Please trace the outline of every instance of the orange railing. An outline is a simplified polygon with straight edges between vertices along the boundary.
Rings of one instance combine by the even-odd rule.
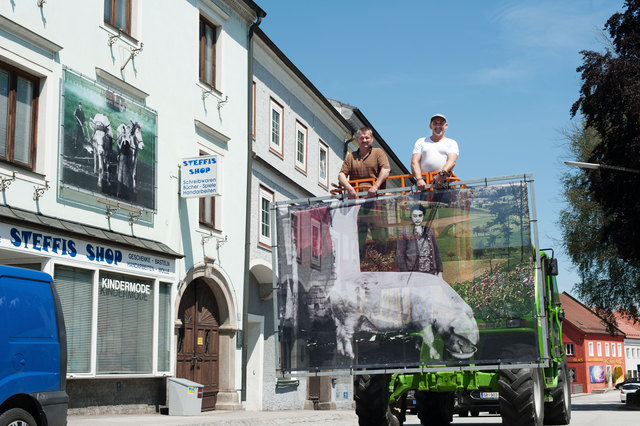
[[[404,174],[406,175],[389,176],[386,181],[388,189],[390,187],[402,188],[413,185],[414,176],[411,174]],[[375,183],[375,178],[365,178],[367,179],[350,180],[349,182],[357,192],[365,192],[369,187]],[[438,174],[438,170],[434,172],[427,172],[422,174],[424,180],[427,185],[433,184],[433,177]],[[345,189],[339,184],[332,183],[333,189],[329,192],[333,195],[338,195],[344,193]],[[448,183],[460,181],[460,179],[453,172],[447,179]],[[432,188],[428,188],[427,190],[432,190]],[[378,192],[385,192],[382,190]]]

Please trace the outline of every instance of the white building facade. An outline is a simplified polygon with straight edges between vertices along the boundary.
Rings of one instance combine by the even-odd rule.
[[[246,210],[246,171],[251,84],[248,47],[251,28],[265,13],[251,0],[198,0],[191,2],[167,2],[71,0],[63,2],[8,2],[0,5],[0,173],[3,200],[0,204],[0,262],[42,270],[51,274],[62,300],[68,336],[68,389],[70,413],[128,412],[154,412],[167,403],[167,377],[183,377],[204,384],[203,409],[241,409],[242,351],[239,333],[242,327]],[[215,196],[187,198],[180,193],[183,179],[215,165]]]

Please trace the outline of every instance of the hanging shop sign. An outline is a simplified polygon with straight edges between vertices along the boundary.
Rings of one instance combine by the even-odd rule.
[[[210,156],[202,156],[191,158],[183,159],[181,163],[181,196],[184,198],[207,197],[219,195],[218,188],[218,157],[214,155]]]
[[[129,269],[133,272],[143,271],[163,275],[175,275],[175,260],[164,258],[144,253],[118,248],[111,246],[74,238],[69,238],[45,232],[36,231],[31,229],[0,223],[0,249],[9,249],[39,256],[46,256],[88,262],[104,266],[114,266]]]

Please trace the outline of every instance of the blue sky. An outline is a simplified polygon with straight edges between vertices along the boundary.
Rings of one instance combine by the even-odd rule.
[[[561,247],[558,215],[563,206],[559,177],[566,168],[563,161],[570,160],[562,133],[580,120],[570,118],[570,108],[577,98],[581,81],[576,69],[582,63],[581,50],[603,50],[606,44],[603,27],[610,15],[623,10],[623,0],[474,0],[449,2],[425,0],[386,1],[376,0],[325,0],[321,2],[293,0],[256,0],[267,13],[260,27],[324,95],[358,107],[408,168],[414,140],[429,134],[427,117],[436,113],[446,114],[449,125],[447,136],[457,140],[461,152],[455,171],[463,180],[526,173],[534,173],[540,245],[554,248],[560,264],[559,289],[570,292],[578,276]]]

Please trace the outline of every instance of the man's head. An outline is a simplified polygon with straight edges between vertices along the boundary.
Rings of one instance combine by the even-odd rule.
[[[411,219],[413,224],[417,226],[421,225],[426,211],[425,207],[422,205],[416,205],[412,207]]]
[[[78,108],[82,109],[82,104],[80,101],[78,104]]]
[[[440,138],[444,137],[444,134],[448,126],[446,118],[443,114],[436,114],[431,117],[429,126],[432,131],[433,136]]]
[[[372,145],[373,139],[372,130],[367,127],[361,127],[357,132],[356,137],[360,149],[367,151],[371,148],[371,143]]]

